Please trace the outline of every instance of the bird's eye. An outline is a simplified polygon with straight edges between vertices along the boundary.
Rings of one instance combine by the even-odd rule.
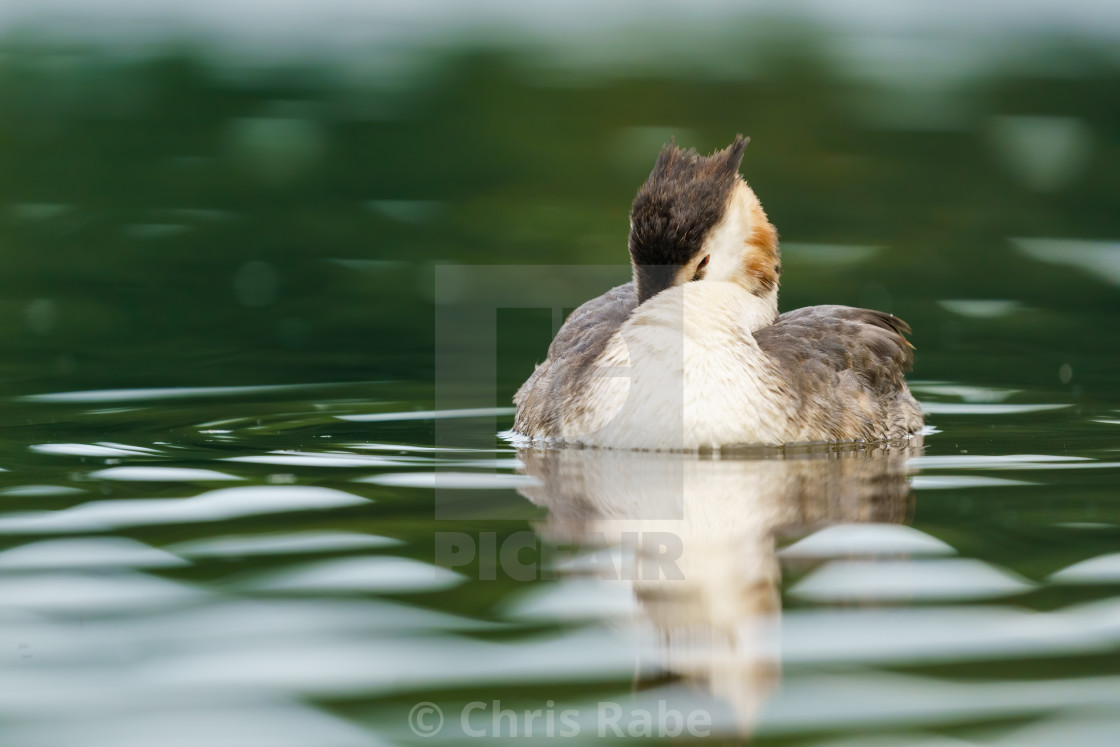
[[[710,259],[710,255],[706,255],[697,266],[696,270],[692,279],[694,281],[700,280],[703,274],[703,272],[708,263]]]

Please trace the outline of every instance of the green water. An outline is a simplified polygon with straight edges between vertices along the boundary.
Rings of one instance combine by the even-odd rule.
[[[842,77],[815,48],[782,52],[750,75],[609,70],[577,79],[551,73],[531,54],[442,51],[407,79],[363,78],[323,63],[227,71],[196,52],[162,52],[124,61],[88,50],[7,40],[0,61],[0,297],[8,322],[0,330],[0,469],[0,720],[6,745],[376,745],[564,735],[581,744],[616,738],[609,716],[618,708],[624,733],[786,745],[1111,745],[1120,731],[1120,504],[1117,500],[1120,440],[1120,217],[1120,67],[1088,53],[1060,76],[1013,67],[969,80],[932,116],[907,97]],[[918,358],[912,380],[932,430],[910,450],[713,459],[524,451],[497,435],[510,426],[509,397],[548,347],[554,297],[589,298],[624,266],[628,203],[666,137],[710,151],[742,132],[753,137],[742,169],[783,236],[782,308],[837,302],[889,310],[912,323]],[[458,307],[436,276],[481,279],[453,265],[487,266],[533,281],[512,289],[486,329],[464,324],[449,359],[494,375],[484,387],[439,365],[437,325]],[[675,584],[640,574],[646,535],[673,543],[683,578]],[[526,266],[614,266],[574,278]],[[435,737],[418,733],[438,721],[417,703],[438,706],[445,720]],[[446,406],[486,408],[468,418]]]

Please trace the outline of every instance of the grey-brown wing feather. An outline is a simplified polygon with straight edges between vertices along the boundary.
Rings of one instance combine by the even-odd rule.
[[[913,351],[905,336],[911,331],[907,323],[883,312],[841,306],[815,306],[784,313],[774,323],[753,333],[761,350],[767,355],[797,401],[797,417],[812,432],[827,440],[895,438],[919,430],[922,424],[920,408],[907,389],[904,374],[912,368]],[[513,397],[517,408],[514,430],[535,437],[557,435],[561,405],[578,401],[578,394],[593,371],[593,363],[638,304],[634,283],[625,284],[583,304],[569,316],[550,346],[547,357]]]
[[[829,305],[808,307],[782,314],[773,324],[753,333],[758,345],[773,361],[798,402],[798,417],[833,440],[895,438],[920,429],[922,423],[920,408],[909,392],[905,378],[913,363],[913,348],[905,337],[911,330],[905,322],[887,313],[842,306]]]
[[[567,318],[549,348],[546,360],[537,366],[535,371],[514,396],[517,411],[514,428],[518,432],[536,437],[556,435],[561,404],[578,400],[576,395],[593,371],[593,364],[614,334],[629,317],[638,304],[636,289],[632,282],[614,288],[604,294],[581,305]]]

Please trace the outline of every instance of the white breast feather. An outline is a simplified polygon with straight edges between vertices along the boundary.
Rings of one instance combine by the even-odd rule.
[[[614,336],[598,360],[599,375],[593,375],[579,402],[569,409],[561,426],[563,440],[595,446],[655,449],[691,449],[739,443],[783,443],[794,439],[787,397],[771,364],[755,343],[750,330],[769,322],[774,300],[756,298],[734,283],[708,282],[675,286],[641,305]]]

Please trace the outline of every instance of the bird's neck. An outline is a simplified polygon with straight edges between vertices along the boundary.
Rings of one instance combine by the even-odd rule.
[[[714,344],[724,344],[732,339],[741,339],[743,332],[754,332],[773,323],[777,316],[777,288],[762,296],[754,295],[734,282],[700,281],[672,287],[639,306],[631,319],[631,325],[677,328],[694,340],[707,340]]]
[[[778,303],[777,299],[778,291],[776,286],[762,296],[745,291],[741,294],[740,309],[739,313],[741,326],[749,330],[752,334],[758,330],[774,323],[778,316]]]

